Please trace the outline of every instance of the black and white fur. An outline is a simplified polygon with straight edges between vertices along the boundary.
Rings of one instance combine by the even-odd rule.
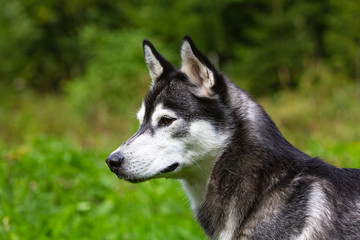
[[[296,240],[313,239],[360,239],[360,171],[353,169],[341,169],[327,164],[318,158],[312,158],[294,147],[285,139],[268,115],[244,90],[238,88],[227,78],[213,67],[208,60],[196,47],[190,37],[185,37],[181,47],[181,69],[177,69],[161,56],[150,42],[145,40],[143,44],[145,58],[152,80],[150,89],[142,104],[137,116],[141,125],[137,133],[112,153],[106,160],[109,167],[118,177],[133,182],[139,182],[160,177],[180,179],[190,200],[191,206],[200,224],[211,239],[292,239]]]

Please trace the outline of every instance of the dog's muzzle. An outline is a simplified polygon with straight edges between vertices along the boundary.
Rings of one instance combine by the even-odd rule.
[[[120,152],[116,152],[111,154],[106,158],[106,162],[112,172],[116,173],[121,165],[124,161],[124,155]]]

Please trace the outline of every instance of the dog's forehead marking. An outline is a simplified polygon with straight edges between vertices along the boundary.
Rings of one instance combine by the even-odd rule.
[[[158,110],[162,108],[157,106],[163,102],[163,101],[160,100],[162,95],[163,96],[164,96],[163,91],[168,88],[169,82],[167,81],[159,81],[155,83],[157,84],[152,85],[149,92],[145,97],[143,100],[142,104],[137,114],[137,117],[140,123],[140,125],[144,122],[150,120],[150,123],[152,119],[152,115]]]
[[[152,126],[156,126],[160,119],[165,116],[172,118],[177,118],[177,116],[175,112],[169,109],[166,109],[163,104],[164,103],[158,103],[156,106],[151,118],[151,122]]]
[[[138,112],[137,113],[137,118],[141,126],[142,122],[143,123],[145,115],[145,105],[143,101],[142,104]]]

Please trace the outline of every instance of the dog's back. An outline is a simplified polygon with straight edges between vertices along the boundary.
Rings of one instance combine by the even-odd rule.
[[[152,80],[152,86],[143,103],[138,115],[140,123],[139,131],[110,155],[106,160],[111,170],[119,177],[132,182],[139,182],[154,178],[163,177],[180,179],[190,199],[191,205],[200,224],[211,239],[360,239],[360,171],[352,169],[341,169],[327,164],[317,158],[313,158],[297,149],[287,142],[273,122],[260,106],[243,90],[238,88],[222,74],[216,70],[196,47],[190,38],[186,37],[181,48],[182,65],[180,70],[176,69],[159,54],[150,42],[144,40],[144,50],[145,58]]]

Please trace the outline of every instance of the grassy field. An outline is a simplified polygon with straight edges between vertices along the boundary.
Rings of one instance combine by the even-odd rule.
[[[9,239],[207,239],[193,217],[185,194],[178,182],[170,180],[161,179],[134,185],[117,179],[108,169],[104,161],[107,155],[136,131],[137,125],[134,114],[136,110],[133,106],[129,106],[129,114],[120,116],[100,111],[93,119],[78,115],[70,110],[62,96],[40,96],[24,93],[20,94],[1,94],[0,124],[0,238]],[[354,85],[337,83],[325,85],[329,87],[303,87],[309,91],[286,91],[271,96],[257,99],[274,120],[289,141],[310,155],[319,156],[327,161],[340,167],[360,167],[360,116],[359,99],[355,95]],[[140,100],[140,95],[135,102]]]
[[[0,211],[1,221],[0,236],[6,236],[6,239],[203,239],[204,237],[197,224],[192,218],[184,192],[176,181],[162,180],[157,180],[136,185],[127,183],[119,180],[110,172],[104,162],[108,152],[100,152],[89,150],[81,150],[64,141],[44,136],[40,136],[27,143],[8,150],[2,145],[0,155],[3,160],[0,163],[0,185],[1,207]]]

